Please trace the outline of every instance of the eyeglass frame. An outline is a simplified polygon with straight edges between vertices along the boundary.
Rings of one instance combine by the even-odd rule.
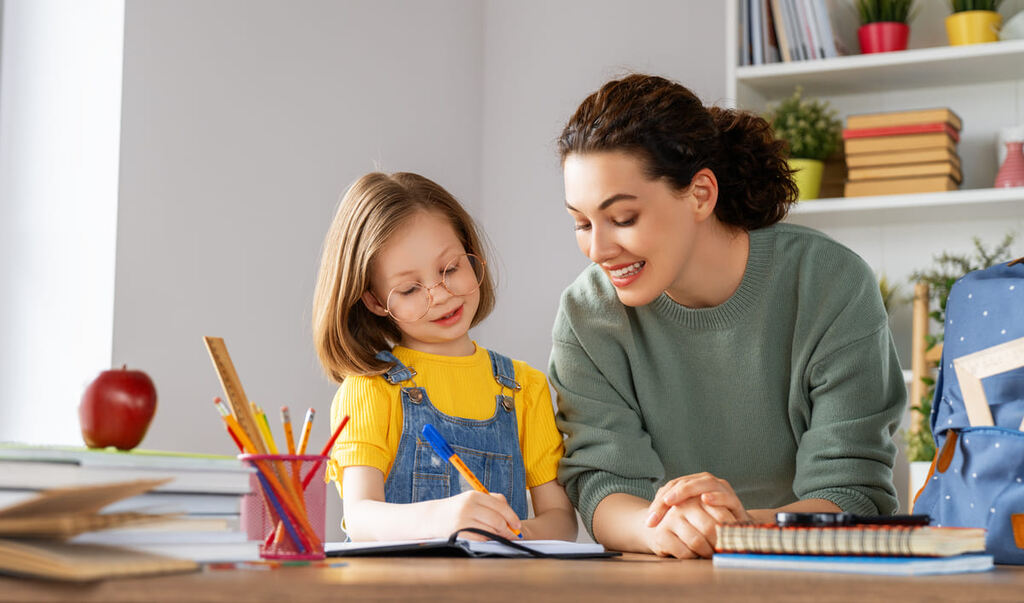
[[[417,322],[429,313],[430,308],[433,304],[432,290],[441,285],[450,295],[458,297],[472,294],[474,292],[479,290],[483,282],[486,272],[487,262],[477,254],[466,252],[453,258],[444,266],[447,268],[456,260],[463,256],[476,258],[480,265],[481,271],[476,288],[466,293],[458,294],[451,291],[444,282],[444,277],[440,280],[429,287],[418,281],[411,281],[425,289],[427,293],[427,300],[426,309],[419,317],[409,320],[398,319],[390,309],[388,303],[392,293],[400,286],[398,285],[391,288],[388,293],[387,302],[382,303],[372,289],[368,289],[369,293],[380,306],[383,307],[387,315],[397,322],[403,322],[408,323]]]

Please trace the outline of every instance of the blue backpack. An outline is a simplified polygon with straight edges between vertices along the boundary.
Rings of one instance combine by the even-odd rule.
[[[1024,417],[1024,263],[1018,261],[968,273],[953,286],[947,300],[944,344],[930,422],[938,451],[927,480],[914,502],[914,512],[931,514],[933,525],[987,528],[986,550],[999,563],[1024,564],[1024,434],[1021,430]]]

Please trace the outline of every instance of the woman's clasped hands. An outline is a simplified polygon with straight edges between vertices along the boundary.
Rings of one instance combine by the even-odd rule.
[[[678,558],[712,557],[716,540],[716,525],[752,520],[728,482],[706,472],[674,478],[660,488],[648,508],[646,527],[651,528],[648,532],[648,545],[651,551],[660,556],[670,556]]]

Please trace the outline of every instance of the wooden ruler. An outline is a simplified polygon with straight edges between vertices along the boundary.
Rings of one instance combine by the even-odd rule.
[[[204,336],[204,341],[212,362],[217,373],[229,405],[239,424],[253,443],[259,454],[266,454],[267,451],[247,398],[222,338]]]
[[[988,377],[1024,366],[1024,338],[1020,338],[954,359],[953,363],[963,397],[970,426],[994,426],[993,420],[981,380]],[[1020,430],[1024,430],[1024,422],[1021,423]]]

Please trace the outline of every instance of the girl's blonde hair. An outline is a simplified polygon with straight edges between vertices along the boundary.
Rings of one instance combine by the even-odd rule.
[[[386,243],[411,218],[421,211],[434,212],[448,219],[466,251],[486,260],[481,237],[471,217],[452,195],[435,182],[414,173],[368,173],[353,183],[343,196],[325,239],[314,297],[313,314],[314,343],[321,363],[328,375],[339,383],[349,376],[382,374],[390,365],[375,358],[376,353],[390,348],[400,340],[401,333],[389,317],[375,315],[361,302],[361,295],[370,288],[370,266]],[[471,324],[475,326],[492,311],[495,297],[493,279],[486,269],[480,288],[480,303]]]

